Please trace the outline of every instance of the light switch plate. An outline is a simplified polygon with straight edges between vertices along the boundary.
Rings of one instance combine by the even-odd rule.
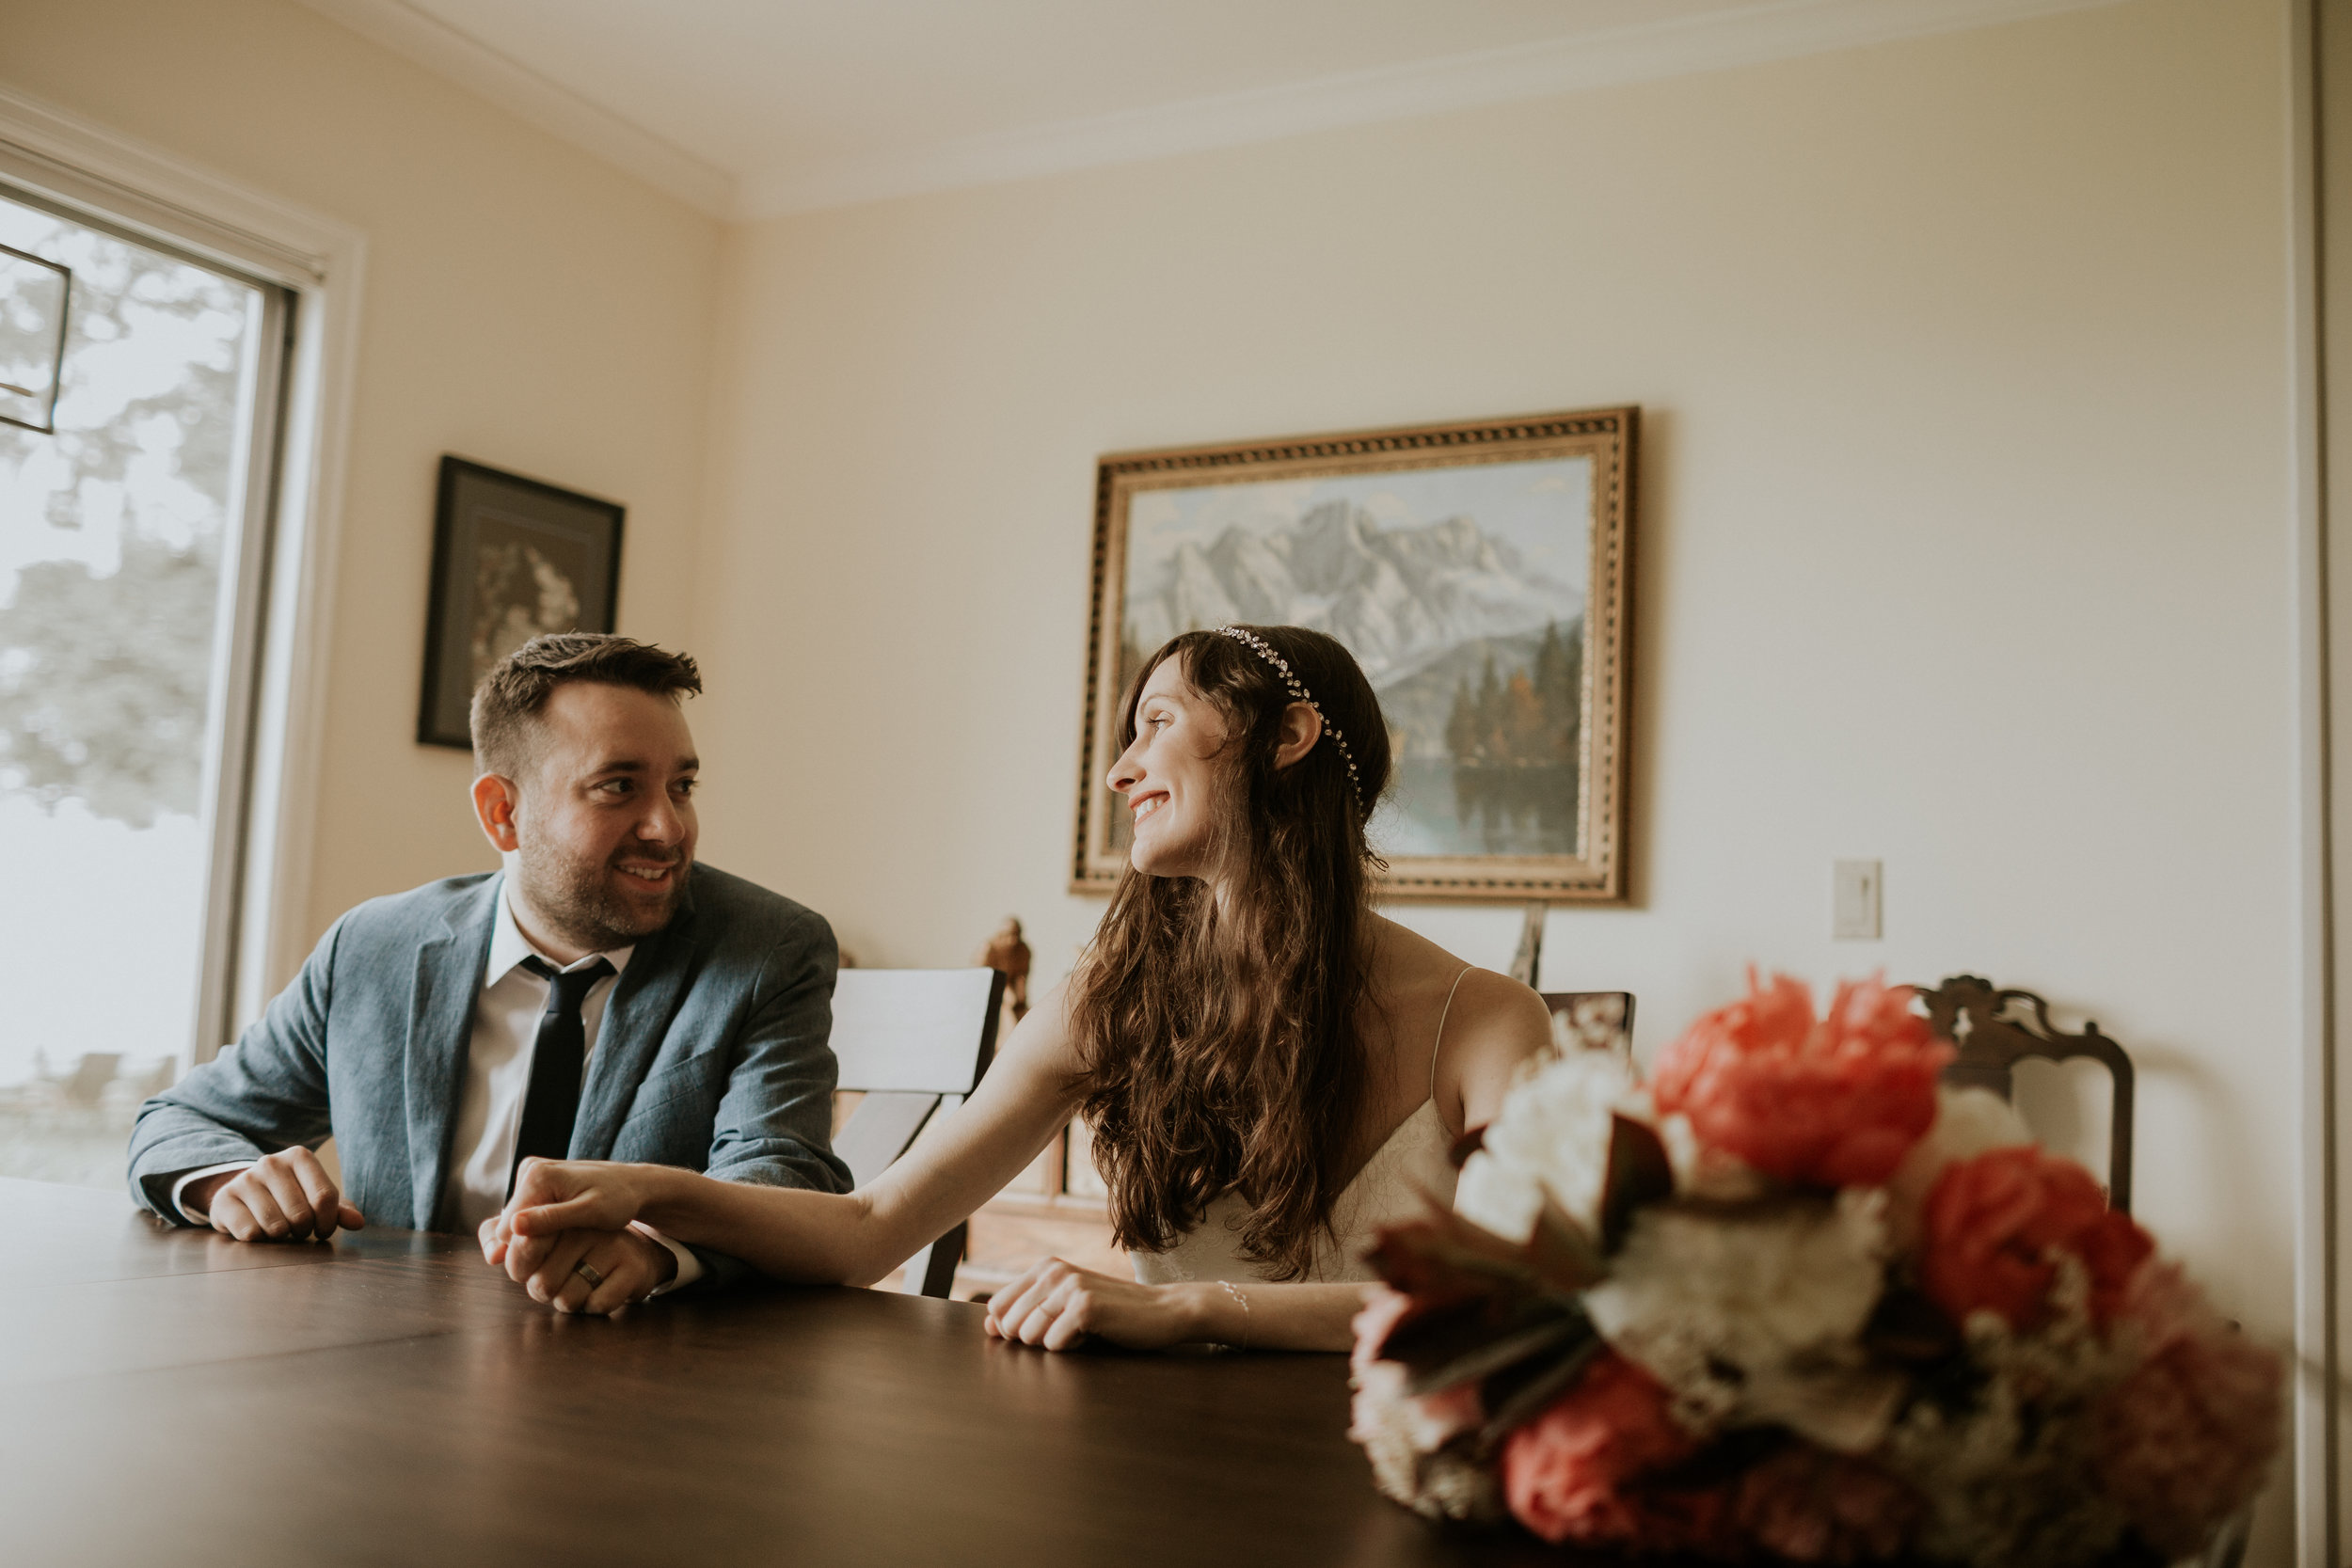
[[[1876,860],[1842,859],[1833,862],[1833,939],[1878,941],[1882,935],[1882,863]]]

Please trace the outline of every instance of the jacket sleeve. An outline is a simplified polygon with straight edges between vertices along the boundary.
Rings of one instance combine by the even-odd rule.
[[[828,922],[812,911],[799,910],[761,965],[725,1092],[717,1106],[707,1174],[718,1180],[844,1194],[853,1185],[848,1168],[831,1148],[832,1101],[838,1071],[829,1042],[838,947]],[[753,1272],[738,1259],[699,1247],[692,1249],[707,1272],[699,1289],[723,1285]]]
[[[238,1041],[141,1105],[132,1132],[128,1154],[130,1188],[135,1201],[176,1226],[188,1224],[169,1200],[174,1180],[180,1173],[230,1162],[246,1161],[298,1144],[315,1148],[331,1131],[325,1048],[334,955],[342,926],[340,921],[326,935],[294,978]]]

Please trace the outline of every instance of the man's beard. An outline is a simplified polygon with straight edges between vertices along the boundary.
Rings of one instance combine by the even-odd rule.
[[[610,878],[620,874],[612,866],[566,856],[549,845],[528,842],[518,847],[516,875],[529,906],[569,943],[590,952],[609,951],[630,945],[668,926],[684,895],[689,867],[682,853],[675,858],[676,869],[660,905],[649,909],[621,900],[613,892]],[[648,850],[637,847],[628,853],[641,863],[653,858]]]

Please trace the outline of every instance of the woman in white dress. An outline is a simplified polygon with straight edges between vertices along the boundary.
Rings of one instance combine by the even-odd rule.
[[[1351,656],[1332,638],[1294,626],[1233,626],[1175,638],[1146,661],[1121,708],[1121,753],[1106,779],[1134,813],[1130,864],[1078,969],[1012,1033],[972,1098],[872,1183],[847,1196],[737,1184],[670,1167],[584,1162],[530,1163],[505,1212],[484,1226],[485,1255],[557,1308],[603,1313],[623,1304],[573,1268],[591,1237],[638,1220],[791,1281],[869,1284],[1000,1191],[1076,1112],[1089,1119],[1118,1242],[1129,1250],[1136,1278],[1124,1281],[1047,1259],[993,1295],[986,1311],[992,1334],[1057,1351],[1090,1336],[1138,1349],[1203,1341],[1265,1349],[1344,1351],[1370,1272],[1362,1257],[1377,1227],[1453,1197],[1452,1143],[1493,1117],[1518,1064],[1549,1041],[1542,1001],[1514,980],[1474,968],[1373,911],[1365,825],[1391,775],[1390,746],[1375,697]]]

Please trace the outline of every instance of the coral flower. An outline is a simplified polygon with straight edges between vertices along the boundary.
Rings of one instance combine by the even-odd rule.
[[[1912,990],[1871,981],[1841,984],[1826,1015],[1817,1019],[1809,988],[1784,974],[1764,987],[1751,969],[1749,996],[1703,1017],[1658,1058],[1651,1086],[1660,1114],[1684,1113],[1699,1139],[1783,1181],[1828,1186],[1876,1185],[1884,1182],[1936,1119],[1938,1074],[1953,1054],[1911,1010]]]
[[[1747,1471],[1738,1482],[1735,1507],[1740,1528],[1756,1546],[1791,1562],[1839,1564],[1884,1561],[1899,1557],[1928,1513],[1923,1499],[1912,1489],[1864,1460],[1829,1453],[1806,1444],[1792,1444]]]
[[[1700,1445],[1670,1415],[1665,1388],[1638,1366],[1610,1351],[1600,1354],[1560,1401],[1509,1436],[1502,1458],[1504,1491],[1511,1513],[1534,1533],[1552,1543],[1631,1544],[1647,1550],[1720,1551],[1728,1541],[1729,1497],[1721,1492],[1661,1493],[1633,1486],[1641,1478],[1688,1458]]]
[[[2201,1551],[2215,1528],[2259,1492],[2280,1436],[2283,1370],[2279,1357],[2224,1322],[2177,1265],[2150,1260],[2134,1275],[2121,1303],[2116,1333],[2142,1351],[2142,1361],[2106,1400],[2098,1412],[2095,1463],[2102,1480],[2149,1544],[2172,1559]]]
[[[2127,1216],[2109,1210],[2103,1191],[2080,1165],[2026,1146],[1998,1148],[1948,1165],[1930,1191],[1924,1210],[1920,1280],[1928,1294],[1958,1323],[1979,1310],[1994,1310],[2014,1329],[2029,1327],[2039,1316],[2057,1272],[2056,1251],[2078,1256],[2090,1276],[2091,1319],[2103,1326],[2113,1317],[2135,1273],[2154,1250],[2152,1239]]]

